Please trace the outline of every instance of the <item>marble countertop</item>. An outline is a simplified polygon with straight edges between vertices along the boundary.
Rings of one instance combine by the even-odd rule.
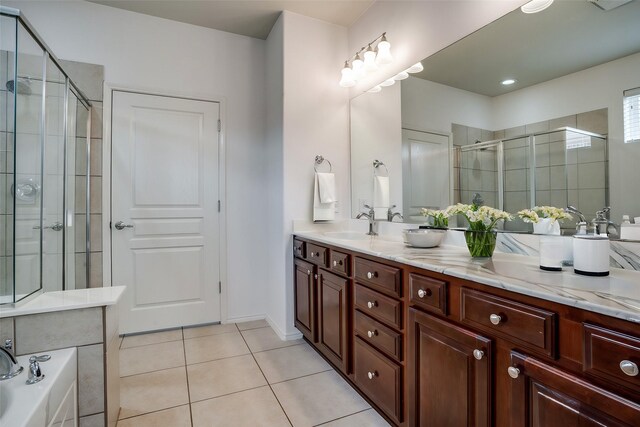
[[[295,232],[297,236],[393,261],[515,292],[615,317],[640,324],[640,272],[613,268],[608,277],[591,277],[576,275],[571,268],[566,268],[561,272],[550,272],[539,270],[538,257],[501,253],[495,253],[491,259],[472,259],[466,248],[457,246],[444,246],[428,249],[407,247],[403,242],[387,240],[383,236],[369,237],[363,240],[344,240],[328,236],[321,232]]]
[[[105,287],[62,291],[46,292],[39,295],[24,304],[17,307],[6,307],[0,306],[0,318],[12,317],[33,314],[105,306],[117,304],[124,292],[126,286],[115,286],[111,287]]]

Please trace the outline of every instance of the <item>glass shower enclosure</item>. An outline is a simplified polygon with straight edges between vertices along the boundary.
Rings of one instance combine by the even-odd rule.
[[[90,144],[86,143],[87,152],[78,152],[75,145],[90,135],[91,104],[69,77],[58,60],[18,10],[0,6],[0,284],[0,304],[14,304],[25,301],[41,292],[75,288],[76,269],[78,246],[83,247],[87,274],[89,263],[88,254],[89,241],[76,238],[80,235],[88,236],[89,215],[79,216],[78,212],[88,212],[89,196],[87,183],[77,182],[76,168],[89,168],[88,156]]]
[[[573,206],[587,215],[594,215],[596,211],[608,205],[608,157],[607,136],[569,127],[564,127],[548,131],[477,143],[472,145],[457,147],[455,171],[458,175],[459,187],[455,195],[456,202],[470,204],[474,201],[516,214],[519,210],[546,205],[561,207]],[[510,231],[531,232],[532,226],[517,218],[504,224],[504,229]],[[575,229],[575,222],[565,221],[561,226],[568,232]]]

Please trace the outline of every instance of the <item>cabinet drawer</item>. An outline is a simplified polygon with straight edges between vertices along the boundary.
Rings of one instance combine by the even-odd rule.
[[[401,271],[400,269],[376,262],[356,257],[355,260],[355,278],[362,282],[367,284],[372,287],[386,293],[389,293],[395,296],[401,296]]]
[[[361,340],[360,338],[356,337],[354,349],[354,379],[357,386],[383,411],[391,418],[398,423],[402,423],[402,370],[401,366],[391,361]]]
[[[326,267],[327,265],[327,261],[328,249],[324,247],[309,243],[307,243],[306,248],[306,255],[305,259],[313,263]]]
[[[355,315],[354,329],[356,334],[360,336],[362,339],[394,359],[402,361],[402,335],[385,326],[381,323],[362,313],[356,310]]]
[[[476,328],[504,338],[529,349],[553,357],[556,353],[556,341],[557,317],[555,313],[503,298],[464,288],[461,291],[461,321]]]
[[[423,309],[445,315],[447,314],[446,300],[447,294],[447,282],[424,276],[413,273],[409,275],[410,299],[411,303]]]
[[[305,258],[306,253],[305,248],[306,247],[305,242],[302,241],[297,239],[294,239],[294,243],[293,247],[294,251],[294,256],[297,257],[301,258]]]
[[[330,255],[330,261],[329,266],[331,270],[339,274],[350,276],[350,257],[348,254],[340,252],[333,250]]]
[[[584,359],[583,370],[588,374],[616,384],[622,384],[636,391],[640,391],[640,338],[631,336],[596,326],[584,324]]]
[[[358,284],[355,285],[355,307],[359,309],[363,312],[377,319],[387,323],[399,329],[402,329],[402,304],[401,302]]]

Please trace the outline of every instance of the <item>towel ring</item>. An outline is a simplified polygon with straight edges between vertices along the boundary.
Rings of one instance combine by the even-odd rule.
[[[389,171],[386,165],[382,162],[378,160],[374,160],[373,162],[374,172],[374,177],[376,174],[377,168],[381,166],[382,166],[385,168],[387,176],[389,176]]]
[[[329,172],[332,172],[332,166],[331,162],[327,159],[320,155],[317,155],[315,158],[314,171],[317,172],[319,172],[318,171],[317,167],[321,165],[323,162],[327,162],[328,163],[330,168]]]

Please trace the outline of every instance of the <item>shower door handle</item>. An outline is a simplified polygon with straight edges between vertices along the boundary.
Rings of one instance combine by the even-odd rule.
[[[119,221],[115,223],[114,226],[117,230],[123,230],[126,228],[131,228],[135,227],[131,224],[126,224],[122,221]]]
[[[50,229],[54,231],[59,231],[63,230],[64,226],[62,223],[58,222],[56,222],[56,223],[42,227],[45,229]],[[41,226],[35,226],[32,228],[36,230],[41,228],[39,227]]]

